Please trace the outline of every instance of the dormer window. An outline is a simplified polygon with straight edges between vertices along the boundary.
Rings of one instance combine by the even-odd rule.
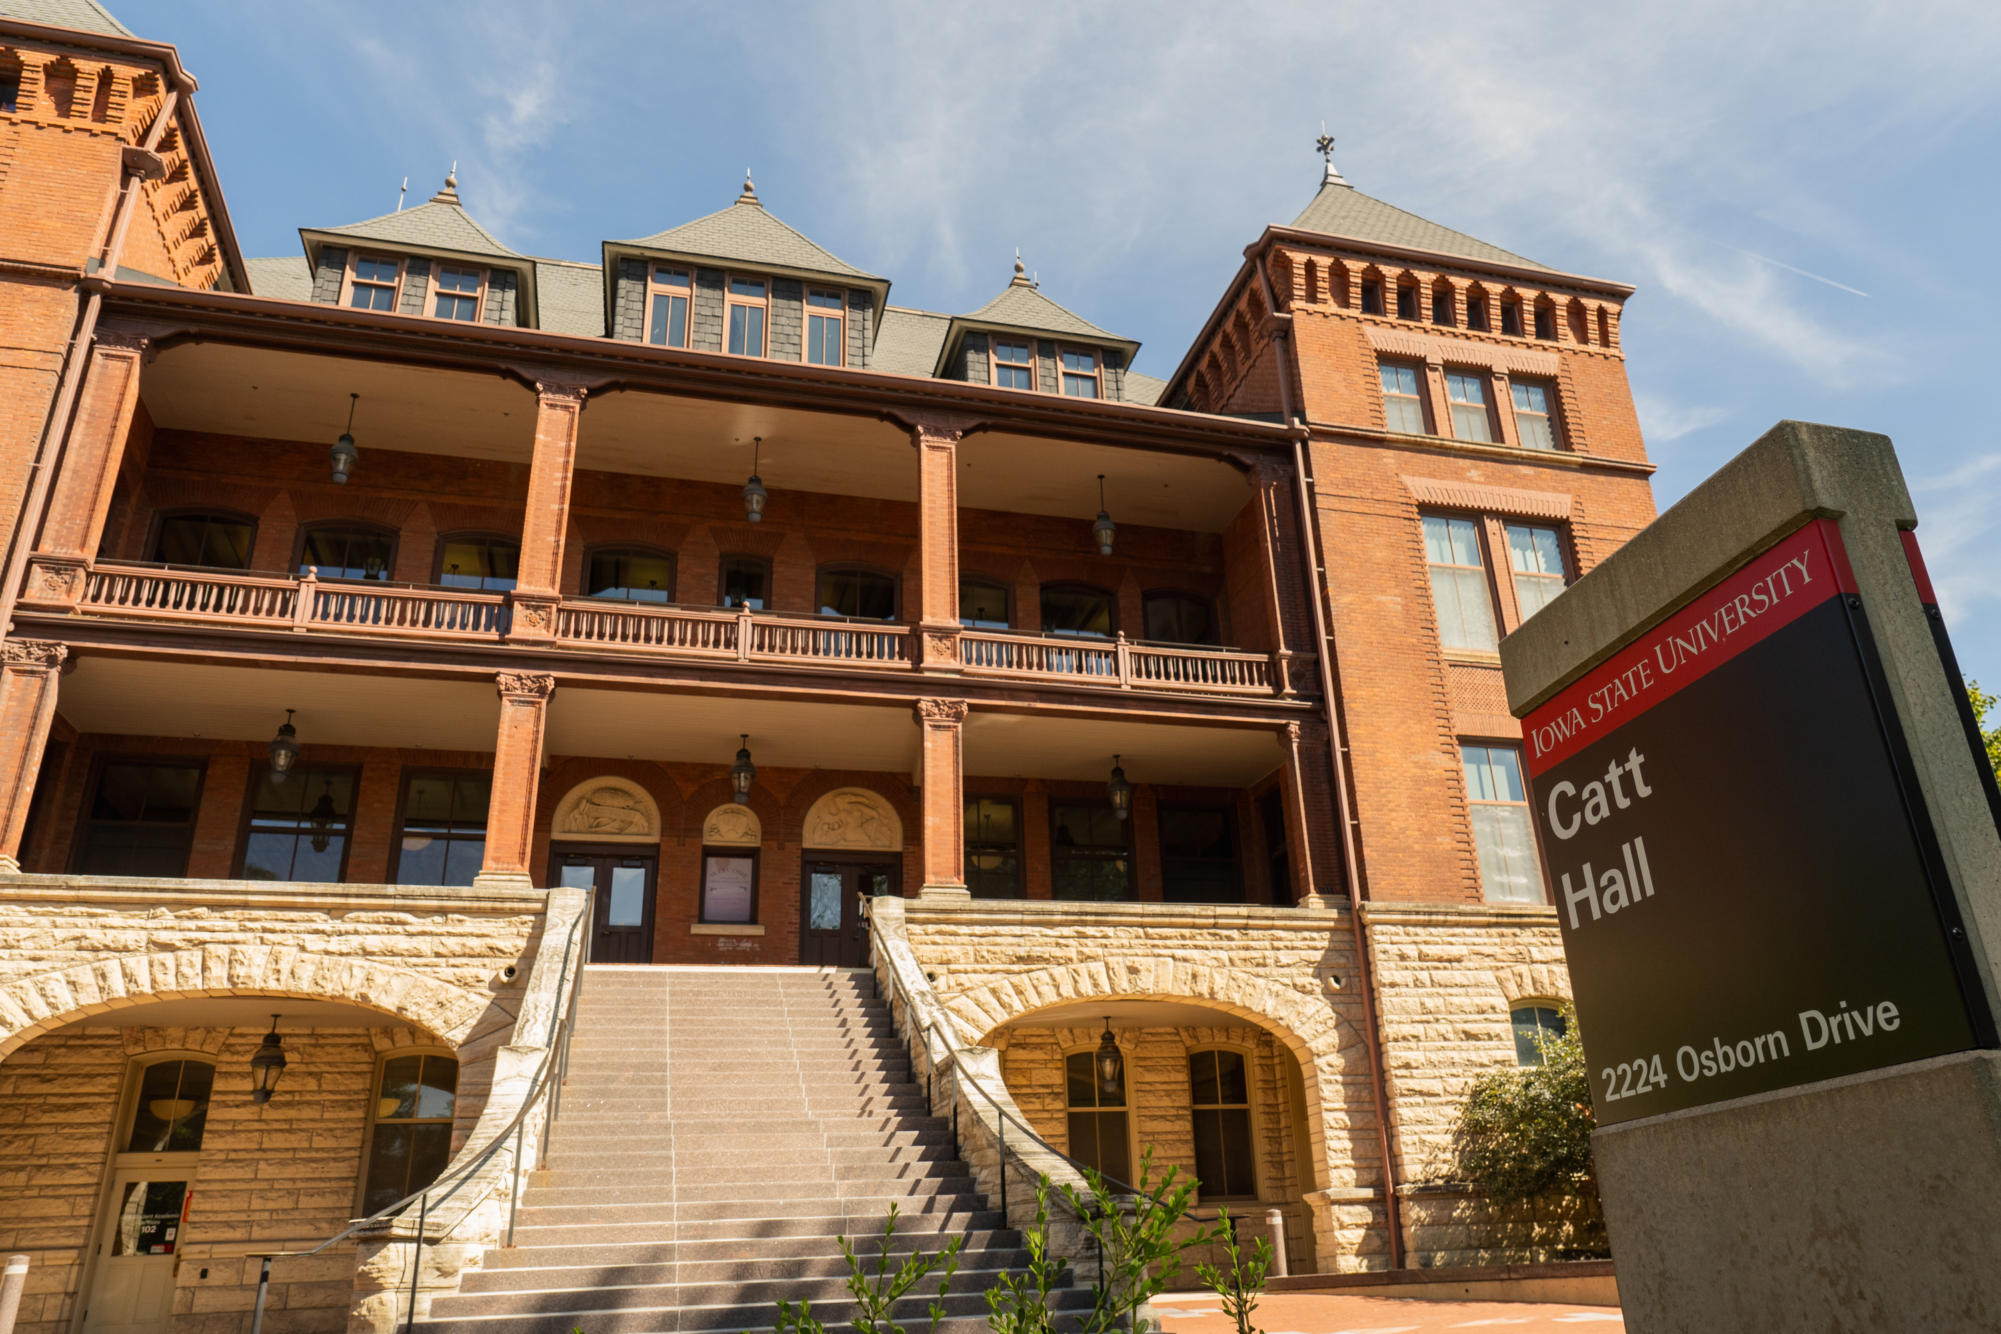
[[[656,266],[652,269],[648,315],[647,340],[653,345],[684,348],[688,346],[690,308],[692,292],[692,276],[689,270],[664,266]]]
[[[997,387],[1026,390],[1034,389],[1033,348],[1028,342],[997,338],[991,344],[994,367],[993,382]]]
[[[1062,392],[1066,396],[1094,399],[1102,398],[1099,361],[1096,351],[1066,348],[1061,351],[1062,371]]]
[[[728,283],[728,351],[732,354],[754,357],[765,356],[765,328],[768,305],[768,288],[764,280],[732,277]]]
[[[844,365],[844,320],[845,300],[841,291],[809,289],[807,295],[806,361],[810,364],[832,366]]]
[[[401,265],[397,259],[377,256],[358,256],[354,259],[348,304],[355,308],[392,312],[396,307]]]
[[[480,299],[484,283],[484,270],[439,265],[435,282],[435,301],[433,315],[438,318],[475,323],[479,317]]]

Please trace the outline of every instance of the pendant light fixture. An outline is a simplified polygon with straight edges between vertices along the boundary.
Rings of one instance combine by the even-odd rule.
[[[1101,507],[1092,526],[1092,530],[1100,556],[1108,556],[1112,555],[1116,525],[1110,517],[1105,505],[1104,474],[1099,474],[1098,479],[1099,483]]]
[[[1116,817],[1122,821],[1129,818],[1131,808],[1132,786],[1120,764],[1120,756],[1115,755],[1113,768],[1109,776],[1108,787],[1109,798]]]
[[[314,853],[324,853],[329,849],[331,839],[330,832],[336,812],[330,789],[331,777],[323,778],[323,791],[309,812],[310,825],[312,832],[310,840]]]
[[[1123,1057],[1112,1032],[1107,1017],[1099,1045],[1094,1055],[1094,1063],[1101,1105],[1122,1104],[1124,1100],[1123,1075]]]
[[[736,802],[741,805],[746,801],[756,776],[756,769],[747,745],[747,734],[741,734],[741,744],[729,773],[732,783]]]
[[[292,719],[295,709],[286,709],[287,718],[279,727],[268,747],[271,781],[274,785],[283,783],[298,759],[300,752]]]
[[[270,1102],[277,1082],[287,1065],[288,1061],[276,1030],[279,1015],[272,1014],[272,1028],[263,1039],[250,1061],[253,1078],[252,1102],[260,1106]]]
[[[359,393],[351,393],[350,413],[346,429],[331,449],[330,453],[332,482],[339,484],[347,483],[359,456],[352,434],[352,425],[355,409],[358,402]]]
[[[761,435],[754,438],[754,454],[753,471],[741,493],[746,512],[747,521],[751,523],[760,522],[769,495],[761,480],[758,471],[761,459]]]

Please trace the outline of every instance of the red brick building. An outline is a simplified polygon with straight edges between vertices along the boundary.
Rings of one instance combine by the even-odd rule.
[[[749,181],[720,211],[575,261],[517,254],[467,213],[451,180],[426,203],[372,220],[303,227],[297,256],[241,258],[178,57],[79,0],[13,0],[0,37],[0,325],[0,537],[7,545],[0,737],[0,859],[28,905],[101,889],[137,912],[287,884],[501,895],[590,888],[597,963],[899,967],[862,918],[865,899],[904,896],[910,964],[971,1041],[996,1048],[1006,1094],[1057,1149],[1111,1171],[1139,1149],[1256,1179],[1224,1193],[1287,1211],[1296,1267],[1451,1262],[1550,1249],[1471,1231],[1439,1154],[1471,1074],[1507,1062],[1566,995],[1500,683],[1496,641],[1654,513],[1618,337],[1626,286],[1553,270],[1366,197],[1333,171],[1291,225],[1265,227],[1195,343],[1164,383],[1131,370],[1138,345],[1061,306],[1016,270],[991,303],[960,316],[892,304],[890,286],[783,223]],[[14,1068],[88,1046],[89,1014],[129,1005],[120,1031],[149,1032],[146,985],[65,1016],[26,1003],[57,947],[30,932],[0,975]],[[73,1257],[33,1328],[83,1319],[104,1272],[89,1259],[111,1167],[63,1178],[81,1202],[37,1244]],[[1109,1013],[1134,1070],[1167,1072],[1114,1111],[1063,1094],[1062,1070]],[[277,988],[189,984],[213,1026],[260,1025]],[[1249,1073],[1241,1104],[1191,1102],[1190,1070],[1220,1051]],[[328,1041],[397,1006],[324,982]],[[329,1196],[284,1234],[332,1233],[354,1210]],[[383,1120],[357,1110],[353,1171],[367,1178]],[[138,959],[181,947],[141,930],[110,949]],[[136,1057],[95,1074],[112,1090],[153,1068]],[[218,1205],[209,1236],[264,1234]],[[170,1296],[176,1322],[202,1308],[185,1276]],[[117,1139],[121,1104],[110,1094],[94,1135]],[[458,1056],[460,1036],[437,1030],[420,1045]]]

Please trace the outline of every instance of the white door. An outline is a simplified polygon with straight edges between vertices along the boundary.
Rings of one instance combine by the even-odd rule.
[[[83,1325],[84,1334],[159,1334],[167,1328],[175,1282],[176,1259],[192,1191],[192,1169],[187,1166],[123,1167],[114,1174],[107,1215],[101,1233],[95,1275]]]

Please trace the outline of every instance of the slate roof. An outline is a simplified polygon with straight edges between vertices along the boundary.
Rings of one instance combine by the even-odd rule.
[[[1360,192],[1331,170],[1318,193],[1290,225],[1295,228],[1418,250],[1431,251],[1479,261],[1545,269],[1545,265],[1438,224]]]
[[[932,375],[952,321],[950,316],[907,308],[885,306],[878,327],[876,339],[870,354],[869,367],[873,370],[928,377]]]
[[[26,21],[115,36],[128,37],[136,36],[94,0],[0,0],[0,15]]]
[[[763,208],[748,180],[741,196],[727,208],[647,237],[613,243],[618,245],[859,279],[876,285],[887,282],[838,258]]]
[[[557,260],[535,259],[534,263],[538,305],[539,326],[546,331],[602,338],[606,334],[603,300],[603,270],[599,264]]]
[[[520,261],[527,258],[506,247],[470,217],[459,202],[454,181],[449,177],[445,188],[424,204],[352,224],[306,230],[381,242]]]
[[[1123,397],[1126,402],[1150,406],[1158,405],[1168,382],[1164,380],[1127,369],[1123,378]]]
[[[298,300],[311,300],[312,273],[303,256],[246,258],[245,265],[251,292],[254,296]]]
[[[1033,331],[1066,334],[1101,342],[1124,343],[1130,341],[1092,324],[1042,294],[1038,288],[1020,276],[1018,265],[1016,278],[994,298],[977,310],[960,318],[972,323],[1000,325]]]

